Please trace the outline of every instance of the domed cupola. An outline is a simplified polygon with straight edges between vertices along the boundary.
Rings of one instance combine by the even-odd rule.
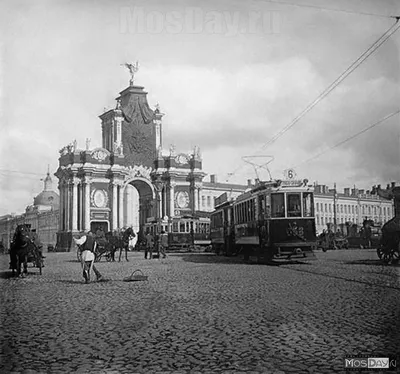
[[[44,180],[44,190],[34,198],[34,206],[38,206],[53,207],[53,209],[58,209],[59,207],[59,195],[54,191],[53,190],[53,183],[49,172],[48,170],[46,178]]]

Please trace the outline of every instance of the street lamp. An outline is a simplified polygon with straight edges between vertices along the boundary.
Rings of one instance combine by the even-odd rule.
[[[336,183],[334,183],[334,192],[333,199],[334,205],[333,203],[334,213],[334,232],[336,235],[337,229],[337,225],[336,208],[337,193],[336,188]]]
[[[157,179],[153,181],[153,184],[155,188],[156,196],[156,210],[155,214],[158,234],[157,237],[158,237],[157,244],[157,252],[159,253],[160,248],[160,244],[161,224],[161,215],[160,211],[161,205],[161,193],[164,183],[160,180]]]

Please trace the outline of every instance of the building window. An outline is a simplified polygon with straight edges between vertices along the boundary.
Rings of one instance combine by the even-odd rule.
[[[325,212],[327,212],[328,211],[326,202],[325,204]]]
[[[207,206],[210,207],[211,207],[211,197],[209,196],[207,196]]]
[[[318,213],[319,209],[319,204],[317,201],[316,206],[316,210]]]
[[[205,207],[205,196],[202,196],[202,207]]]

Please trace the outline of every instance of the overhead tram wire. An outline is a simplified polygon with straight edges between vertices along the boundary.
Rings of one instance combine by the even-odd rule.
[[[337,12],[352,14],[358,15],[371,16],[385,18],[396,18],[396,16],[392,16],[377,14],[364,12],[360,12],[342,9],[338,9],[328,8],[318,6],[309,4],[297,4],[289,2],[284,1],[270,0],[261,0],[264,2],[270,3],[274,4],[287,5],[298,7],[311,8],[319,10]]]
[[[393,34],[400,28],[399,17],[397,17],[395,23],[376,41],[359,57],[331,84],[310,104],[298,115],[287,125],[276,134],[268,141],[261,147],[264,149],[269,145],[273,143],[290,129],[305,115],[310,111],[324,98],[332,91],[346,78],[369,57],[373,53]]]
[[[312,109],[335,88],[349,75],[369,57],[373,53],[393,34],[398,30],[400,26],[399,22],[400,17],[392,17],[390,18],[395,18],[396,22],[379,38],[364,52],[328,87],[310,104],[293,120],[275,135],[267,142],[262,146],[262,150],[275,141],[291,128],[306,114]],[[237,171],[241,169],[244,165],[242,164],[229,174],[228,179],[235,175]]]
[[[394,116],[400,113],[400,109],[387,115],[381,119],[366,128],[334,145],[325,150],[293,167],[294,168],[296,168],[313,160],[321,156],[335,148],[336,148],[353,139],[364,133],[381,124],[389,119]]]
[[[24,172],[15,170],[4,169],[0,169],[0,173],[4,175],[6,175],[6,173],[10,174],[21,174],[22,176],[25,175],[38,176],[43,177],[43,173],[39,174],[39,173],[28,172]],[[19,175],[15,175],[17,176]]]

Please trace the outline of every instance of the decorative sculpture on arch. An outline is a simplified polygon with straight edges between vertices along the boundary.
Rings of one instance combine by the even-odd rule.
[[[171,144],[170,147],[170,156],[175,156],[176,154],[176,148],[174,144]]]
[[[125,66],[129,71],[131,76],[130,83],[131,86],[135,85],[134,84],[134,75],[138,72],[139,68],[139,64],[137,60],[136,63],[136,64],[129,63],[125,63],[120,66]]]
[[[119,156],[123,155],[123,144],[120,142],[115,141],[113,146],[113,150],[116,155],[121,155]]]
[[[199,146],[194,146],[194,150],[193,154],[195,159],[199,160],[201,159],[201,155],[200,148]]]
[[[128,171],[128,175],[126,175],[125,180],[127,180],[138,177],[142,177],[149,180],[151,179],[151,175],[152,169],[151,167],[147,167],[140,165],[137,165],[133,166],[129,166]]]

